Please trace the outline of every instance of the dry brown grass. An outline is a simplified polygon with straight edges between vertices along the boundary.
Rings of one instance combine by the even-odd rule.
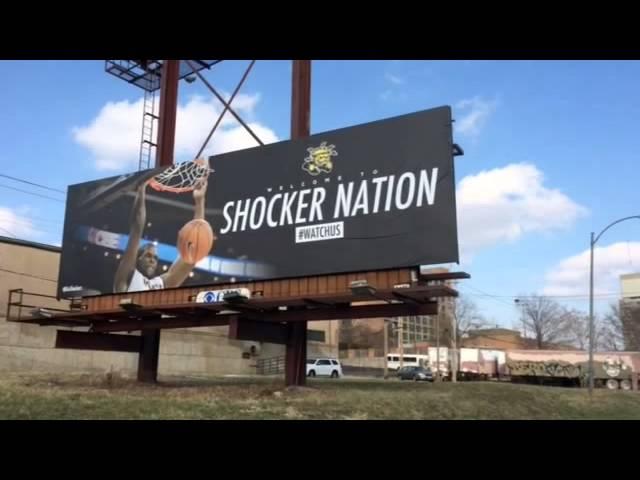
[[[428,384],[382,380],[314,379],[304,388],[285,388],[281,379],[257,378],[162,379],[158,385],[144,385],[117,376],[75,375],[38,375],[10,374],[0,378],[0,419],[314,419],[337,419],[356,420],[379,419],[556,419],[575,418],[640,419],[640,393],[596,391],[592,402],[584,390],[490,383]]]

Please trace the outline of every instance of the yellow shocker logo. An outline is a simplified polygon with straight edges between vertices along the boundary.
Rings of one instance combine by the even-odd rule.
[[[331,157],[339,155],[334,145],[327,145],[326,142],[322,142],[319,147],[311,147],[307,148],[308,156],[305,158],[302,166],[303,170],[307,171],[310,175],[315,176],[319,175],[321,172],[326,173],[331,173],[333,168],[333,163]]]

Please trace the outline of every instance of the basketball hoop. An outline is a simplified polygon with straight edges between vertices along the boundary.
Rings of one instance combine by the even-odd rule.
[[[206,180],[211,170],[207,167],[205,158],[173,165],[156,175],[149,181],[149,185],[155,190],[176,193],[181,193],[191,191]]]

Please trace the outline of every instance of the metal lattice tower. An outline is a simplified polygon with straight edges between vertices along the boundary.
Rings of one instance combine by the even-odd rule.
[[[144,89],[143,112],[141,139],[139,157],[139,170],[145,170],[152,167],[152,160],[156,157],[153,155],[157,146],[154,135],[156,122],[159,118],[156,114],[156,90]]]
[[[106,60],[105,71],[144,90],[143,111],[141,138],[139,156],[139,171],[151,168],[154,164],[157,142],[156,122],[158,119],[156,107],[156,93],[160,88],[163,60]],[[210,68],[222,60],[193,60],[195,67],[191,68],[184,60],[180,62],[179,78],[186,78],[196,71]]]

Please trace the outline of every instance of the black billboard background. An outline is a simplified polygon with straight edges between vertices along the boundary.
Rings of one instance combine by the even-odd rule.
[[[195,269],[193,277],[186,280],[183,285],[208,285],[236,280],[292,277],[458,262],[458,253],[451,109],[447,106],[314,135],[303,139],[282,142],[211,157],[209,163],[214,172],[209,176],[206,200],[206,217],[218,238],[210,255],[249,263],[256,262],[269,267],[263,276],[254,278]],[[136,185],[161,170],[154,170],[69,186],[59,281],[59,296],[65,296],[62,287],[73,285],[83,287],[84,295],[111,293],[120,250],[89,244],[77,236],[78,229],[83,226],[127,235]],[[404,209],[333,219],[336,193],[339,184],[354,182],[354,200],[361,181],[383,176],[414,172],[418,178],[420,170],[439,168],[434,204]],[[220,234],[226,223],[222,210],[227,202],[265,197],[267,201],[273,194],[298,191],[321,186],[326,189],[322,221],[270,228],[264,223],[260,229]],[[193,198],[191,193],[156,192],[147,187],[145,240],[175,245],[179,229],[193,217]],[[344,238],[300,243],[295,242],[295,227],[344,221]],[[312,176],[302,168],[309,147],[318,147],[323,142],[336,146],[332,172]],[[121,185],[112,201],[91,209],[86,207],[86,199],[100,189],[117,181]],[[373,194],[370,182],[369,201],[371,205]],[[176,201],[185,208],[175,208]]]

